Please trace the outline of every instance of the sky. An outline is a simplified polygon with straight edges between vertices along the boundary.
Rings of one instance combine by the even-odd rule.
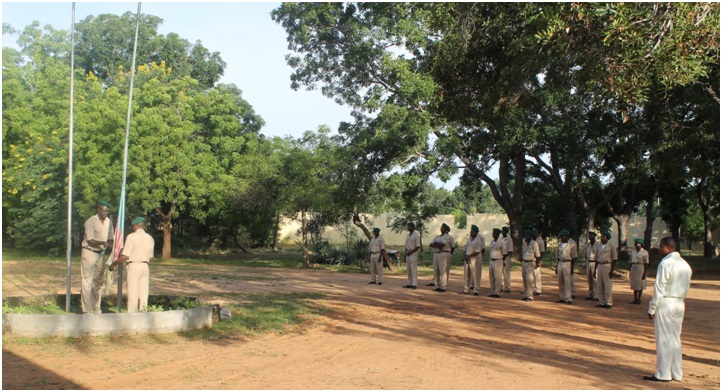
[[[320,91],[294,90],[290,89],[290,76],[293,69],[286,64],[285,56],[292,52],[287,48],[286,31],[271,19],[270,14],[280,3],[268,2],[141,2],[141,13],[161,17],[163,21],[158,32],[165,35],[172,32],[191,42],[199,41],[211,52],[219,52],[227,66],[220,83],[233,83],[243,91],[243,97],[266,122],[260,132],[269,137],[278,136],[300,137],[306,130],[315,130],[322,125],[326,125],[335,132],[340,121],[351,121],[351,109],[337,104],[331,99],[323,96]],[[42,27],[48,24],[57,29],[70,30],[72,23],[72,2],[16,2],[2,1],[2,21],[21,31],[36,19]],[[137,13],[137,2],[75,2],[75,19],[76,23],[89,15]],[[2,46],[16,47],[17,34],[2,37]],[[434,179],[436,185],[451,189],[458,184],[458,177],[444,184]]]

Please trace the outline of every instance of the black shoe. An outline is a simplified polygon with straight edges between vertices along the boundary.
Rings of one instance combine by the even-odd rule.
[[[598,304],[594,307],[602,308],[606,306],[602,304]]]
[[[473,290],[474,288],[474,286],[471,286],[470,289]]]
[[[379,282],[376,284],[381,285],[382,285],[382,282]]]
[[[566,301],[567,306],[568,305],[572,305],[572,301]]]
[[[559,300],[555,302],[560,303],[565,303],[568,302],[562,299]]]
[[[496,298],[500,298],[501,296],[498,294],[494,294],[495,299]]]
[[[643,376],[643,379],[648,381],[661,382],[670,382],[670,380],[661,380],[655,377],[657,376],[653,375],[651,376]]]
[[[411,289],[417,289],[417,286],[410,286]]]
[[[541,294],[541,292],[536,292],[532,295],[536,296],[540,296]]]
[[[487,295],[487,297],[495,298],[497,295],[492,293],[492,294]]]
[[[463,291],[458,293],[460,294],[464,294],[468,295],[469,293],[470,292]]]
[[[608,309],[612,309],[612,305],[604,305],[604,308]]]
[[[369,284],[376,284],[376,282],[372,281],[370,282],[367,283]]]
[[[571,297],[572,299],[576,299],[576,295],[572,295]]]
[[[402,286],[402,288],[411,288],[411,286],[409,285],[406,285]]]
[[[589,296],[587,297],[585,297],[584,300],[595,300],[593,297]]]
[[[508,290],[503,290],[504,293],[509,293],[512,291]]]
[[[435,286],[435,283],[434,282],[430,283],[425,285],[431,287]]]
[[[629,303],[630,304],[637,304],[637,301],[635,300]]]
[[[534,301],[533,300],[533,298],[529,297],[525,297],[527,298],[523,298],[522,300],[528,302]]]
[[[641,305],[641,300],[637,300],[635,304],[639,305],[640,303]]]
[[[448,290],[444,289],[438,288],[434,291],[441,292],[445,292]]]
[[[474,296],[478,296],[481,295],[477,292],[474,292],[473,294]]]

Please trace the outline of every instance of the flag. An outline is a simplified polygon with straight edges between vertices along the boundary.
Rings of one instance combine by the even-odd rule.
[[[125,186],[123,183],[121,194],[120,205],[119,207],[116,225],[114,243],[112,255],[114,261],[118,259],[120,255],[121,250],[124,244],[124,220],[125,198]]]

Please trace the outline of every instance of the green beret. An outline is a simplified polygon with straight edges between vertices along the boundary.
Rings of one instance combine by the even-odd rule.
[[[501,232],[501,230],[497,228],[493,228],[493,233],[496,234],[500,234]]]
[[[415,224],[413,222],[409,222],[408,221],[407,226],[414,227],[415,227]]]
[[[559,233],[560,236],[569,236],[570,234],[570,232],[568,230],[564,229],[565,230],[561,230]]]
[[[375,232],[380,232],[380,228],[373,228],[372,231]]]
[[[509,228],[505,226],[503,226],[501,230],[503,231],[501,232],[508,232],[509,230]]]
[[[110,208],[111,207],[109,203],[108,202],[103,200],[99,200],[97,204],[100,205]]]
[[[132,221],[132,225],[134,225],[145,222],[145,218],[141,217],[137,217]]]
[[[442,224],[442,229],[444,229],[448,231],[450,231],[450,227],[447,224],[443,223]]]
[[[612,235],[611,237],[611,232],[607,230],[603,230],[602,229],[601,234],[607,237],[607,239],[611,239]]]
[[[526,229],[524,232],[524,235],[527,236],[533,236],[533,234],[534,230],[530,229]]]
[[[643,245],[644,244],[644,240],[640,238],[637,238],[633,240],[635,241],[633,242],[638,243]]]
[[[478,226],[474,225],[471,225],[471,231],[478,233],[479,233],[479,229]]]
[[[595,237],[598,235],[594,232],[592,231],[591,231],[590,231],[587,233]]]

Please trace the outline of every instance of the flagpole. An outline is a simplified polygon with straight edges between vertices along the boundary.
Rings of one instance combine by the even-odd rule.
[[[67,259],[66,282],[66,313],[70,313],[71,299],[71,267],[72,245],[72,196],[73,174],[73,144],[74,119],[73,115],[74,107],[74,40],[75,4],[73,1],[72,6],[71,41],[71,62],[70,93],[69,135],[68,147],[69,151],[68,162],[68,194],[67,217],[67,236],[66,253]]]
[[[124,147],[123,165],[121,195],[121,207],[120,211],[124,213],[125,209],[126,181],[127,175],[128,152],[132,109],[132,101],[134,85],[134,78],[136,66],[136,59],[139,27],[141,12],[141,2],[138,3],[134,43],[131,72],[128,107],[126,123],[126,127]],[[121,264],[119,269],[118,278],[118,312],[122,313],[122,292],[123,268]],[[118,227],[123,234],[124,228],[124,216],[118,216]]]

